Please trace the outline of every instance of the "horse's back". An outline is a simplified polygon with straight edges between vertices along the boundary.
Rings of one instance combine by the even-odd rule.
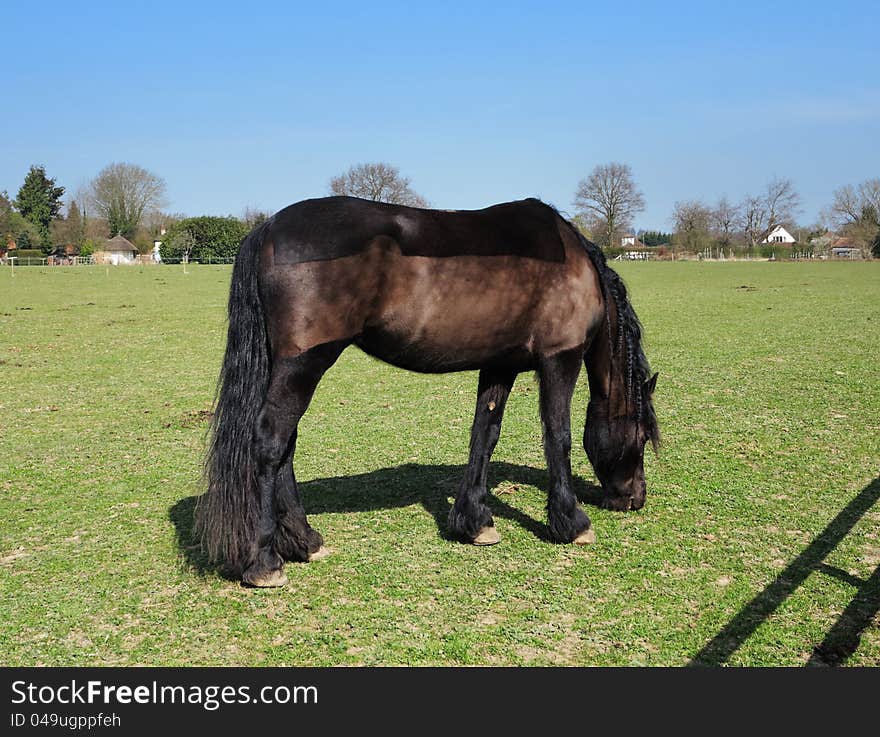
[[[557,214],[550,207],[533,199],[495,205],[481,210],[448,211],[424,209],[376,202],[350,197],[329,197],[307,200],[294,204],[274,215],[271,228],[275,265],[290,265],[312,261],[324,261],[350,257],[366,250],[376,238],[389,238],[397,245],[402,255],[435,258],[452,258],[466,256],[512,256],[555,262],[565,261],[564,246],[559,234]]]

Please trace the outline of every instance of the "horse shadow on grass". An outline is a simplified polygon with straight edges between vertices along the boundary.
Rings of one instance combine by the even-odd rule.
[[[852,499],[815,539],[760,593],[756,596],[716,635],[693,657],[690,666],[722,666],[813,572],[837,578],[855,589],[855,594],[836,622],[827,632],[822,642],[815,646],[806,667],[822,667],[842,665],[858,648],[862,635],[880,609],[880,564],[865,580],[824,562],[831,553],[880,498],[880,478],[877,478]]]
[[[362,474],[317,479],[300,483],[299,489],[307,515],[358,512],[404,507],[419,503],[433,517],[440,536],[451,541],[447,525],[447,518],[451,505],[449,498],[454,496],[467,468],[463,465],[438,465],[406,464]],[[178,549],[185,563],[201,575],[213,574],[228,575],[223,569],[212,564],[198,545],[193,529],[193,515],[198,497],[190,496],[179,501],[169,509],[169,518],[175,529]],[[488,485],[490,491],[502,483],[533,486],[546,491],[549,487],[549,475],[546,469],[501,462],[490,463]],[[532,518],[505,501],[500,495],[489,493],[487,502],[494,516],[515,522],[544,542],[552,543],[547,525]],[[576,476],[572,479],[575,493],[582,503],[598,507],[602,496],[601,488]]]

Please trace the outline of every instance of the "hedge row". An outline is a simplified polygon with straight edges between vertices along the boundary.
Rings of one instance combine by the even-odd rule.
[[[240,243],[251,229],[235,217],[218,217],[204,216],[184,219],[171,226],[163,237],[159,252],[164,261],[180,259],[188,252],[189,259],[195,261],[205,261],[209,259],[234,258],[239,250]]]

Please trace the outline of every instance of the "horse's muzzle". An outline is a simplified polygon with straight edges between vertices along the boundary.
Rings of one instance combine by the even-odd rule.
[[[641,509],[645,505],[646,497],[646,487],[643,485],[634,491],[630,488],[625,488],[621,490],[611,490],[603,486],[605,493],[601,503],[601,507],[615,511],[633,511]]]

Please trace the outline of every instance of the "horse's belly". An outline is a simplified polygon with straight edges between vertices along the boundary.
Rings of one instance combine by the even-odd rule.
[[[534,365],[537,357],[582,344],[587,330],[587,316],[579,299],[571,297],[580,291],[558,283],[554,276],[565,268],[563,264],[549,264],[524,259],[496,258],[426,259],[403,257],[388,272],[391,276],[384,284],[383,294],[357,343],[369,353],[401,367],[424,372],[437,372],[477,368],[495,363],[515,364],[524,370]]]
[[[368,327],[353,341],[365,352],[397,367],[423,373],[440,373],[478,369],[493,364],[515,367],[519,370],[527,370],[535,366],[535,357],[525,344],[494,342],[472,338],[455,341],[442,340],[429,334],[415,335],[406,331],[398,332],[387,327]]]

